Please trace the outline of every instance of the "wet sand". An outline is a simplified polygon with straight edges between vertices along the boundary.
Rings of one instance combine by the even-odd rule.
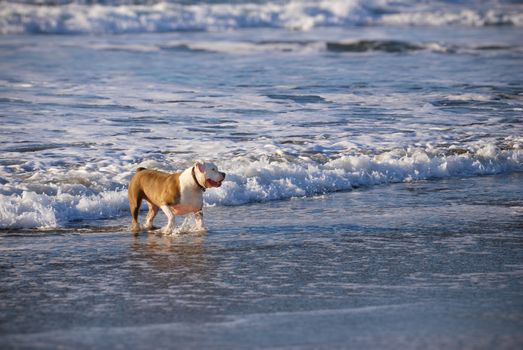
[[[187,349],[276,348],[355,348],[515,349],[523,347],[523,174],[514,174],[361,188],[319,197],[232,207],[212,207],[205,210],[208,234],[187,234],[171,237],[142,233],[136,236],[127,232],[128,218],[78,223],[78,228],[57,232],[1,232],[0,237],[0,348],[5,349],[45,348],[84,349],[92,348],[129,349],[173,348]]]

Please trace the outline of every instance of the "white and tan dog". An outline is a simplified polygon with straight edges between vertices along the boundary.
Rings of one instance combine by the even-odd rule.
[[[168,220],[167,224],[162,228],[162,232],[166,234],[172,233],[175,221],[174,216],[193,213],[198,229],[203,229],[203,193],[207,188],[220,187],[226,174],[217,170],[216,164],[205,162],[196,162],[194,166],[178,173],[169,173],[143,168],[139,168],[129,183],[128,194],[132,219],[132,232],[140,232],[140,226],[137,220],[142,200],[147,202],[149,210],[146,218],[145,229],[153,229],[153,220],[160,208],[164,212]]]

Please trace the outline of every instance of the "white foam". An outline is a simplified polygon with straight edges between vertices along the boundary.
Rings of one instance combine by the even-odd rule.
[[[208,3],[186,4],[160,2],[153,5],[127,4],[120,1],[109,1],[102,4],[86,5],[84,1],[74,1],[59,5],[46,6],[41,4],[35,5],[5,1],[0,3],[0,33],[6,34],[35,33],[124,33],[186,31],[209,31],[248,28],[283,28],[297,30],[308,30],[315,27],[364,25],[368,24],[441,26],[457,24],[470,26],[503,25],[523,26],[523,8],[518,5],[499,5],[485,9],[481,3],[476,4],[460,5],[438,2],[431,3],[417,2],[402,4],[395,1],[376,0],[372,1],[354,0],[290,0],[249,3]]]
[[[0,195],[0,228],[53,228],[65,226],[73,221],[109,218],[119,216],[128,208],[127,198],[126,192],[120,191],[104,191],[96,195],[85,196],[81,195],[74,195],[66,193],[59,193],[56,195],[51,195],[29,191],[25,191],[20,194],[4,195]]]
[[[254,162],[248,165],[237,167],[239,174],[245,175],[233,177],[220,188],[209,193],[206,202],[210,204],[234,205],[257,201],[267,201],[302,196],[308,196],[350,189],[356,186],[370,186],[379,184],[459,176],[483,175],[522,170],[523,152],[516,150],[501,150],[490,144],[469,153],[457,155],[437,155],[441,150],[436,152],[426,149],[412,149],[388,152],[375,156],[344,156],[321,165],[308,163],[299,164],[293,163],[272,163],[265,161]]]
[[[513,171],[523,171],[523,151],[519,149],[501,149],[493,144],[484,144],[460,154],[452,154],[452,148],[446,150],[433,147],[398,149],[375,155],[352,155],[342,156],[322,164],[297,158],[292,161],[279,160],[275,161],[267,157],[255,161],[242,157],[219,163],[220,167],[228,173],[226,180],[220,188],[208,190],[205,195],[205,205],[238,205],[255,202],[262,202],[323,194],[343,190],[349,190],[355,187],[438,178],[494,174]],[[122,187],[116,190],[103,189],[94,194],[84,194],[77,190],[72,193],[63,192],[63,186],[59,186],[55,194],[30,191],[16,192],[13,187],[13,193],[0,195],[0,228],[60,227],[77,220],[93,220],[128,215],[126,184],[136,165],[129,164],[112,168],[113,175],[120,174],[119,181]],[[111,176],[111,172],[104,171],[91,172],[91,178]]]
[[[447,94],[446,99],[453,101],[488,101],[492,100],[492,96],[486,94],[470,93],[462,93],[464,94],[460,94],[448,95]]]
[[[33,192],[24,192],[20,195],[14,195],[8,196],[4,195],[0,195],[0,228],[8,228],[19,227],[23,228],[42,227],[57,227],[58,225],[51,201],[47,195],[39,195]]]
[[[36,6],[25,4],[3,2],[0,6],[0,33],[124,33],[202,30],[218,30],[244,28],[271,27],[305,30],[321,25],[337,25],[350,20],[352,12],[359,6],[358,1],[330,0],[324,1],[300,1],[228,4],[226,3],[210,4],[205,3],[186,5],[162,2],[150,6],[144,5],[122,5],[118,6],[86,5],[75,3],[59,6]]]
[[[497,9],[489,10],[485,12],[474,9],[461,9],[457,8],[453,11],[449,11],[445,9],[418,11],[391,14],[387,14],[376,20],[376,23],[388,25],[444,26],[451,25],[474,26],[505,25],[523,26],[523,14],[520,7],[516,7],[514,12],[504,12],[507,10]]]

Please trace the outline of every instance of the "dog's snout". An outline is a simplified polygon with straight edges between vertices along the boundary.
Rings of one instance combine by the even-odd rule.
[[[223,179],[225,179],[226,175],[226,173],[222,172],[220,173]]]

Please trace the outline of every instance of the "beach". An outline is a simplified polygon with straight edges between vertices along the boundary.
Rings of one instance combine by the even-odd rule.
[[[206,213],[211,228],[207,234],[190,233],[174,236],[113,232],[110,227],[99,232],[77,229],[70,232],[21,233],[2,236],[2,321],[0,341],[3,348],[161,348],[305,348],[458,349],[481,348],[514,349],[522,346],[523,270],[521,244],[522,205],[521,174],[392,185],[385,188],[365,188],[326,196],[244,206],[210,208]],[[501,195],[508,199],[502,203],[493,199]],[[387,198],[394,195],[394,204]]]
[[[36,348],[151,348],[444,349],[514,349],[522,347],[523,293],[523,204],[523,5],[510,1],[269,0],[237,1],[90,1],[77,0],[45,2],[0,1],[0,345],[1,349]],[[177,217],[173,235],[143,231],[133,236],[126,187],[139,167],[177,173],[193,166],[197,160],[212,161],[227,175],[220,188],[209,188],[203,195],[206,232],[196,232],[192,218]],[[158,213],[156,226],[165,225],[165,215]],[[146,214],[145,204],[140,214],[142,225]]]

